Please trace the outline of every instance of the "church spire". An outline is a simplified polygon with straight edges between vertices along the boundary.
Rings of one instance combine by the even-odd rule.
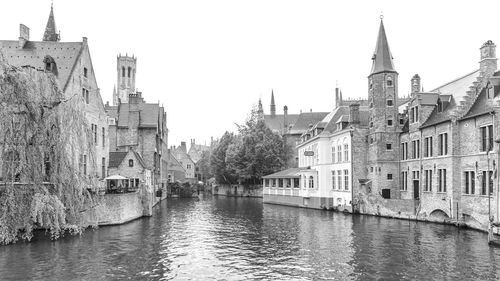
[[[56,42],[60,41],[60,34],[57,33],[56,27],[53,10],[53,6],[51,3],[51,9],[47,23],[43,38],[43,41],[56,41]]]
[[[375,50],[374,54],[372,58],[373,62],[371,71],[370,75],[382,72],[396,72],[393,63],[393,58],[389,46],[386,35],[385,30],[383,23],[383,17],[381,16],[380,26],[377,41]]]
[[[275,117],[276,113],[276,108],[275,103],[273,90],[272,89],[271,103],[270,107],[271,117]]]

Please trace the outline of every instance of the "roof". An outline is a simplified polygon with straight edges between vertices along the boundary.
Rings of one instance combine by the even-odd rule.
[[[328,112],[303,112],[305,113],[300,113],[295,123],[292,127],[289,132],[289,134],[301,134],[309,129],[310,125],[314,125],[319,122],[323,120],[328,114]]]
[[[264,121],[267,127],[274,131],[281,131],[286,128],[284,128],[284,116],[285,115],[282,114],[278,115],[273,115],[275,116],[269,115],[264,115]],[[288,114],[287,117],[287,122],[289,126],[294,124],[300,115],[296,114]]]
[[[184,171],[185,173],[185,169],[183,167],[174,155],[170,152],[169,153],[169,158],[170,156],[168,163],[167,170],[173,170]]]
[[[118,107],[116,106],[106,106],[105,109],[108,116],[113,118],[117,118],[118,116]]]
[[[0,40],[0,48],[3,53],[5,58],[9,64],[16,66],[24,66],[28,65],[45,70],[45,66],[43,60],[47,55],[53,58],[57,66],[58,79],[61,86],[65,90],[70,76],[79,57],[83,50],[84,42],[67,42],[45,41],[27,41],[24,46],[20,49],[18,40]]]
[[[276,173],[264,176],[262,177],[265,178],[298,178],[300,177],[300,173],[299,175],[301,169],[299,168],[290,168]]]
[[[135,111],[139,111],[139,127],[143,127],[156,128],[158,125],[158,117],[160,109],[159,104],[143,103],[138,103],[136,108],[133,104],[127,103],[121,103],[119,106],[119,111],[117,108],[118,127],[128,127],[129,125],[130,112]],[[114,110],[110,110],[110,114],[112,114]]]
[[[469,110],[466,115],[461,118],[461,119],[465,119],[470,118],[481,115],[488,114],[493,111],[493,104],[499,100],[498,95],[500,91],[500,87],[495,87],[494,98],[492,99],[488,99],[486,89],[483,89],[480,93],[476,101]]]
[[[121,163],[128,153],[129,152],[110,152],[109,155],[109,160],[108,167],[111,168],[118,168]]]
[[[129,150],[128,152],[110,152],[109,155],[109,162],[108,167],[111,168],[118,168],[123,161],[130,152],[132,152],[137,160],[141,165],[142,167],[146,168],[145,162],[140,154],[133,150]]]
[[[457,106],[461,101],[465,101],[465,97],[467,96],[467,93],[474,84],[480,74],[480,70],[476,70],[465,75],[451,81],[431,91],[439,94],[438,98],[444,103],[443,110],[439,113],[436,106],[425,122],[421,125],[421,129],[422,128],[439,124],[445,122],[450,121],[454,111],[456,110]],[[437,104],[437,98],[436,101]]]
[[[374,74],[382,72],[396,72],[392,60],[393,58],[389,48],[389,46],[386,35],[384,26],[382,20],[381,20],[375,51],[373,57],[372,56],[373,62],[371,72],[371,74]]]

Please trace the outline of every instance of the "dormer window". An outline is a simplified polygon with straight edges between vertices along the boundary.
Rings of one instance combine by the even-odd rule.
[[[388,87],[392,87],[393,85],[392,77],[390,75],[389,77],[388,75],[387,80],[386,82]]]
[[[437,110],[438,112],[442,112],[443,110],[443,106],[442,102],[438,97],[437,104]]]
[[[133,159],[129,159],[129,167],[133,167],[134,166],[134,162]]]
[[[58,74],[57,66],[54,59],[50,56],[48,55],[44,58],[43,62],[45,66],[45,71],[51,72],[55,75],[57,76]]]

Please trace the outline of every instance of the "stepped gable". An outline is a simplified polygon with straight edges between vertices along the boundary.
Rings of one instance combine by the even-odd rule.
[[[68,81],[84,48],[84,42],[68,42],[46,41],[27,41],[22,48],[19,45],[19,40],[0,40],[0,48],[9,64],[16,66],[22,66],[29,65],[41,69],[45,69],[45,65],[44,60],[47,55],[53,58],[57,67],[58,79],[61,86],[65,91],[69,81]]]

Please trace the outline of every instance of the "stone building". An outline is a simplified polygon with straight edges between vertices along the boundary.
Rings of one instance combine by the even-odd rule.
[[[185,180],[187,180],[193,182],[197,182],[197,180],[195,176],[195,163],[191,158],[187,151],[187,149],[186,142],[181,142],[181,145],[177,147],[173,147],[171,148],[171,152],[172,154],[175,158],[182,166],[185,171]]]
[[[208,162],[213,144],[213,139],[210,146],[200,144],[196,144],[195,139],[191,139],[191,142],[188,154],[195,165],[195,178],[199,181],[206,182],[208,179],[208,174],[204,169],[203,164],[205,164],[205,169],[208,167],[209,163],[202,163],[202,158],[205,153],[208,158]]]
[[[142,185],[148,186],[150,188],[152,187],[152,183],[151,170],[148,169],[146,164],[141,155],[132,149],[128,150],[130,151],[124,152],[110,152],[109,156],[109,160],[108,173],[111,175],[119,175],[127,178],[128,180],[123,181],[124,185],[123,188],[128,189],[138,189]]]
[[[115,152],[127,152],[132,149],[141,156],[146,167],[145,168],[152,171],[152,180],[155,190],[159,188],[166,188],[168,177],[168,137],[167,120],[165,108],[158,103],[146,103],[141,92],[136,91],[131,88],[122,88],[128,93],[127,102],[123,102],[121,98],[116,99],[118,103],[115,107],[106,104],[105,108],[109,118],[109,143],[110,153]],[[123,85],[122,81],[126,80],[125,85],[135,86],[135,57],[133,63],[126,66],[127,57],[123,57],[119,56],[117,63],[118,84]],[[125,77],[123,77],[123,69],[125,69]],[[118,92],[114,90],[114,98]],[[130,68],[130,77],[127,76]],[[122,91],[121,94],[126,93]]]
[[[168,172],[168,181],[169,183],[180,182],[184,182],[186,178],[186,171],[181,163],[175,158],[170,149],[168,151],[169,158],[168,163],[167,174]]]
[[[81,101],[81,107],[85,114],[95,146],[95,154],[87,151],[79,151],[79,158],[74,160],[82,166],[81,172],[86,175],[103,179],[106,175],[106,170],[108,163],[108,155],[109,147],[107,118],[93,66],[87,38],[83,37],[82,42],[62,42],[60,34],[56,27],[53,7],[52,5],[42,41],[34,41],[30,39],[30,28],[20,23],[20,34],[18,40],[0,40],[0,52],[8,63],[15,66],[29,66],[51,72],[56,76],[60,88],[68,99],[75,97]],[[82,131],[82,137],[86,135]]]
[[[264,177],[264,202],[322,208],[337,207],[339,202],[344,209],[366,213],[420,219],[463,223],[476,228],[485,229],[490,215],[498,222],[500,214],[498,164],[500,160],[500,135],[496,129],[500,122],[500,73],[497,69],[496,46],[489,40],[481,46],[479,68],[467,74],[428,92],[422,91],[420,75],[414,75],[411,81],[411,95],[407,98],[398,97],[398,74],[394,66],[384,26],[381,22],[370,74],[368,78],[368,101],[348,102],[349,110],[345,106],[341,94],[336,96],[336,109],[301,136],[301,142],[297,147],[299,159],[299,170],[288,173],[281,172]],[[287,185],[278,180],[283,174],[299,178],[301,182],[296,192],[286,192]],[[342,196],[338,191],[347,191],[347,186],[353,191],[351,195]],[[334,119],[338,130],[328,129]]]

